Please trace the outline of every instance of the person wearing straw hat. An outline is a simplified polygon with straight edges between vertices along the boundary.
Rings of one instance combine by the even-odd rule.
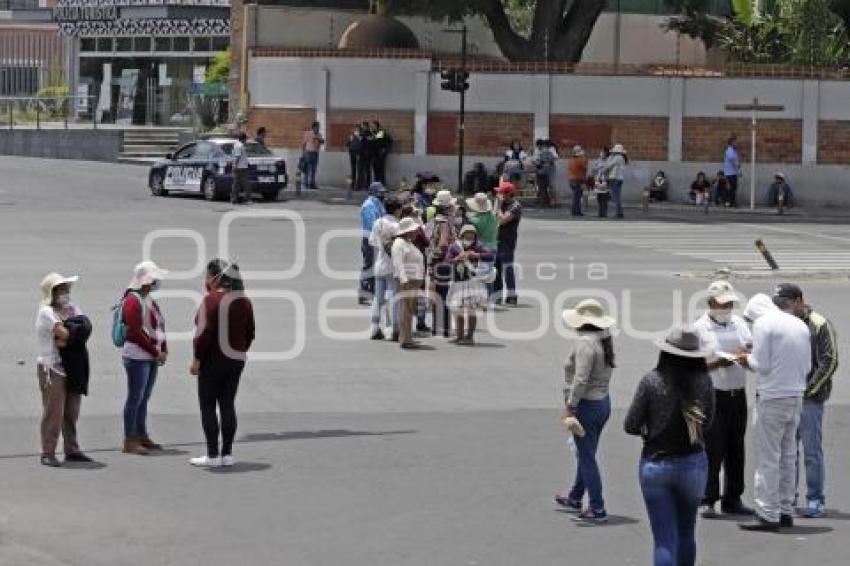
[[[613,202],[616,208],[616,216],[621,219],[624,218],[624,214],[622,202],[622,192],[625,168],[628,163],[628,159],[626,151],[622,144],[615,144],[607,160],[604,173]]]
[[[582,202],[583,190],[588,178],[588,160],[584,150],[580,145],[576,145],[573,149],[570,157],[567,162],[567,170],[568,182],[572,192],[571,215],[574,217],[580,217],[584,215],[581,208]]]
[[[452,265],[445,260],[449,246],[457,239],[457,231],[454,218],[456,199],[452,197],[450,191],[438,191],[433,204],[426,213],[426,219],[429,218],[429,211],[434,210],[426,226],[426,231],[430,241],[426,254],[430,280],[428,287],[432,306],[432,335],[436,335],[441,325],[444,338],[448,338],[450,334],[450,315],[447,298],[452,274]]]
[[[496,265],[497,274],[493,290],[496,304],[501,304],[503,299],[502,292],[506,288],[505,304],[517,306],[516,283],[514,265],[515,253],[518,237],[518,229],[522,215],[522,207],[516,197],[516,188],[513,182],[502,181],[496,190],[497,194],[496,212],[499,225]]]
[[[709,470],[707,484],[701,507],[701,517],[706,518],[717,518],[716,503],[721,500],[721,511],[727,515],[752,515],[753,511],[742,503],[741,497],[744,493],[745,455],[745,440],[747,421],[746,370],[734,361],[734,356],[741,352],[746,351],[752,342],[752,337],[746,322],[731,311],[739,299],[733,287],[728,281],[721,280],[711,283],[707,290],[708,300],[708,310],[693,325],[700,335],[702,347],[711,352],[707,364],[714,388],[715,406],[715,419],[705,432]],[[724,471],[723,492],[721,499],[720,468]]]
[[[419,224],[412,218],[404,218],[399,222],[395,240],[392,245],[391,255],[394,273],[398,281],[399,295],[398,301],[400,313],[398,326],[400,347],[404,349],[414,348],[419,345],[412,340],[412,323],[418,300],[421,285],[424,279],[424,256],[413,242],[419,229]]]
[[[82,315],[82,311],[70,300],[71,287],[79,280],[77,276],[67,277],[54,272],[45,276],[40,285],[42,296],[36,318],[35,327],[37,342],[37,376],[42,399],[43,411],[40,423],[41,450],[40,461],[43,466],[59,467],[63,464],[57,459],[55,454],[60,432],[62,436],[66,462],[91,462],[90,458],[80,450],[76,428],[81,406],[82,395],[68,387],[68,377],[62,362],[60,350],[68,344],[70,333],[65,324],[65,320]]]
[[[640,484],[650,521],[654,542],[654,565],[695,565],[696,555],[695,528],[698,508],[705,491],[709,463],[705,452],[704,429],[711,424],[714,414],[714,393],[706,362],[709,351],[702,348],[700,334],[692,328],[674,327],[665,338],[655,342],[660,351],[657,366],[640,380],[625,419],[624,428],[626,433],[642,437],[643,445],[639,469]]]
[[[615,319],[607,314],[601,304],[596,299],[587,299],[580,302],[572,309],[564,310],[563,319],[567,327],[578,333],[565,362],[565,379],[564,394],[565,410],[562,421],[573,434],[577,458],[576,474],[571,490],[555,495],[555,502],[570,512],[576,513],[578,521],[594,524],[607,522],[608,517],[603,496],[602,480],[596,456],[601,434],[610,416],[611,408],[609,393],[609,384],[616,364],[613,343],[610,330],[616,323]],[[588,506],[584,510],[582,504],[586,493],[588,497]]]
[[[127,374],[127,395],[123,410],[124,426],[124,445],[123,452],[129,454],[144,455],[150,450],[159,450],[163,447],[152,440],[148,433],[147,423],[148,405],[157,378],[158,368],[166,363],[168,353],[163,315],[152,295],[168,272],[151,261],[144,261],[135,266],[132,278],[125,291],[121,307],[121,317],[126,329],[126,336],[122,352],[123,364]]]
[[[471,225],[465,225],[460,230],[459,239],[450,246],[446,258],[453,267],[453,275],[448,297],[448,304],[455,317],[456,334],[455,344],[460,345],[474,345],[474,334],[477,324],[476,310],[487,303],[488,295],[485,282],[491,275],[491,263],[495,258],[493,253],[483,247],[479,241],[475,227]],[[480,273],[479,267],[485,269],[487,273]]]

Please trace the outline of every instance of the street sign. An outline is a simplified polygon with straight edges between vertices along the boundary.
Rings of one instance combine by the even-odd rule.
[[[761,112],[780,112],[785,110],[784,105],[765,105],[743,104],[727,104],[724,110],[731,111],[753,111],[753,110]]]

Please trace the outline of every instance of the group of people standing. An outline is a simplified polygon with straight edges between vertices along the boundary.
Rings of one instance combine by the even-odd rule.
[[[751,518],[739,525],[744,530],[774,532],[794,525],[794,514],[812,519],[826,515],[822,420],[838,361],[836,334],[830,321],[807,305],[798,285],[780,284],[771,295],[757,294],[749,300],[741,317],[732,313],[740,298],[728,281],[717,281],[708,286],[706,312],[692,327],[675,327],[665,339],[656,342],[660,353],[656,367],[640,380],[625,419],[625,432],[644,439],[638,476],[654,537],[654,565],[694,565],[696,557],[695,527],[698,513],[707,519],[718,518],[717,501],[723,515]],[[610,416],[609,384],[616,366],[611,331],[616,322],[597,300],[587,299],[564,313],[564,322],[578,334],[565,363],[564,424],[571,433],[577,457],[576,476],[571,489],[555,496],[555,502],[584,523],[599,524],[607,521],[601,476],[596,454],[602,432]],[[754,443],[758,461],[754,481],[754,510],[744,504],[745,440],[747,417],[746,374],[756,375]],[[805,468],[805,501],[797,501],[800,469]],[[720,479],[722,469],[724,477],[722,494]],[[802,446],[802,465],[798,452]]]
[[[235,399],[246,356],[255,336],[253,306],[246,295],[238,266],[224,259],[214,259],[207,264],[205,280],[206,295],[195,317],[196,333],[193,344],[193,361],[188,373],[197,377],[199,406],[207,447],[205,455],[189,460],[195,466],[234,466],[232,447],[237,427]],[[56,456],[59,435],[63,437],[65,462],[92,462],[79,446],[76,430],[83,395],[87,395],[90,370],[86,345],[92,329],[92,322],[71,299],[71,290],[79,278],[50,273],[41,282],[42,299],[37,314],[35,327],[38,347],[37,374],[43,405],[41,424],[41,464],[59,468],[63,463]],[[127,393],[123,410],[124,454],[143,455],[163,448],[152,439],[148,427],[148,407],[161,368],[169,361],[164,316],[154,296],[167,272],[150,261],[143,261],[134,268],[131,279],[113,310],[112,342],[120,351],[127,378]]]
[[[604,147],[596,160],[591,164],[587,158],[585,150],[579,145],[574,147],[567,162],[567,175],[572,194],[571,213],[572,217],[580,217],[586,215],[583,205],[585,192],[594,195],[597,201],[598,218],[608,218],[608,203],[613,200],[616,218],[620,219],[624,218],[622,195],[625,169],[629,162],[626,150],[622,144],[617,144],[612,148]]]
[[[522,208],[516,197],[515,185],[504,180],[495,191],[495,200],[486,193],[478,193],[461,203],[447,190],[433,192],[419,183],[413,192],[389,193],[382,183],[375,182],[369,188],[369,195],[360,208],[362,237],[361,250],[363,261],[359,292],[359,304],[371,306],[372,340],[384,340],[386,336],[382,328],[383,307],[388,306],[391,323],[391,339],[405,349],[419,347],[413,339],[415,317],[415,333],[450,338],[454,324],[454,343],[473,346],[478,310],[502,304],[517,306],[516,280],[514,265]],[[427,319],[430,311],[431,327]]]
[[[366,190],[374,181],[386,185],[386,164],[388,156],[391,151],[393,141],[391,137],[378,121],[371,122],[365,121],[361,124],[355,125],[349,135],[346,145],[349,153],[350,165],[350,185],[352,190]]]

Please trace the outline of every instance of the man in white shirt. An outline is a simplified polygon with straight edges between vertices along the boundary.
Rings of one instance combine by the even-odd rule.
[[[246,152],[245,144],[247,140],[247,136],[244,132],[239,134],[237,140],[234,144],[232,152],[232,156],[234,159],[233,182],[231,193],[231,203],[235,204],[241,202],[250,202],[250,194],[249,163]]]
[[[395,197],[390,197],[384,202],[385,214],[374,222],[369,238],[369,242],[374,249],[374,258],[373,271],[375,279],[374,293],[371,316],[372,328],[371,340],[384,340],[385,337],[380,325],[382,307],[389,302],[392,324],[392,339],[397,342],[399,332],[398,323],[399,319],[397,294],[398,288],[394,273],[393,262],[389,252],[398,229],[398,215],[402,207],[400,201]]]
[[[421,287],[424,280],[424,256],[412,241],[419,229],[419,225],[415,219],[407,217],[401,220],[398,226],[397,236],[392,246],[392,262],[395,275],[398,280],[399,290],[400,315],[399,319],[400,345],[403,349],[415,348],[419,345],[412,340],[412,324]]]
[[[745,438],[747,422],[746,369],[734,361],[734,356],[749,349],[752,339],[750,331],[742,317],[732,314],[734,305],[738,302],[738,296],[729,281],[715,281],[707,289],[709,310],[693,325],[701,337],[701,349],[713,353],[707,360],[715,392],[715,414],[712,424],[705,432],[706,449],[709,463],[708,481],[701,508],[702,518],[717,518],[716,503],[720,499],[722,513],[730,515],[753,515],[753,510],[745,506],[741,500],[745,485]],[[720,485],[721,466],[724,472],[723,493],[721,500]]]
[[[753,322],[753,349],[751,354],[741,354],[737,361],[757,373],[757,395],[754,424],[755,434],[755,448],[759,456],[755,479],[755,492],[756,520],[740,525],[744,530],[776,532],[780,527],[793,527],[793,506],[795,490],[797,447],[797,435],[807,377],[812,365],[810,332],[806,324],[792,314],[802,300],[802,292],[795,285],[783,284],[778,287],[772,301],[765,295],[755,295],[748,304],[743,316]]]

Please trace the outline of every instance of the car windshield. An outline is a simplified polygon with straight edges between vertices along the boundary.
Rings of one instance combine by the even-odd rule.
[[[249,157],[266,156],[273,156],[272,152],[264,146],[255,142],[245,142],[246,155]],[[234,144],[232,143],[225,143],[219,145],[226,155],[232,155]]]

